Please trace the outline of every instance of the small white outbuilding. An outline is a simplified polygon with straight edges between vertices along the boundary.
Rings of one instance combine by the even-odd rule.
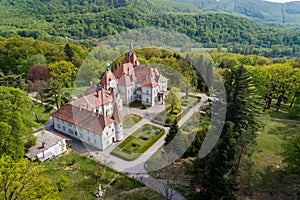
[[[67,151],[66,144],[66,139],[65,137],[45,130],[45,131],[42,130],[37,132],[36,131],[35,135],[37,139],[36,145],[28,149],[25,154],[26,157],[32,160],[37,160],[35,161],[43,162],[51,159]]]

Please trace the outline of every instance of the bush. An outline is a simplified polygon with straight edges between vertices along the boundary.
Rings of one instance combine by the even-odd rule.
[[[175,117],[176,116],[169,115],[166,120],[165,123],[168,124],[172,123],[174,121]]]
[[[60,193],[62,191],[70,185],[70,181],[69,178],[63,175],[62,174],[56,183],[56,185]]]

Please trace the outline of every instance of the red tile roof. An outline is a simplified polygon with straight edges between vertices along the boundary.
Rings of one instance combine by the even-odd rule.
[[[130,63],[134,65],[136,65],[136,61],[138,61],[137,56],[132,52],[131,56],[129,51],[128,53],[125,54],[125,57],[123,63]]]
[[[100,83],[101,84],[107,86],[105,85],[109,85],[110,81],[110,79],[112,79],[117,80],[113,73],[109,72],[111,71],[107,72],[107,70],[102,77]]]
[[[131,74],[133,73],[133,69],[134,69],[132,64],[130,63],[123,63],[125,64],[120,64],[122,65],[118,67],[113,73],[117,80],[121,78],[124,74]]]
[[[83,96],[78,99],[71,102],[69,103],[71,104],[78,107],[84,106],[86,109],[90,109],[98,107],[109,103],[113,101],[113,95],[110,91],[103,89],[96,92],[92,93],[86,96]],[[102,103],[102,90],[103,92],[103,99],[104,101]]]
[[[115,122],[119,123],[123,122],[123,118],[119,109],[119,107],[116,101],[114,105],[114,109],[113,113],[112,118]]]
[[[103,131],[105,127],[115,122],[114,121],[114,120],[104,116],[100,114],[97,115],[94,113],[85,109],[80,109],[79,107],[73,106],[70,104],[66,104],[58,110],[52,114],[52,116],[67,122],[95,133],[98,134],[102,134]]]

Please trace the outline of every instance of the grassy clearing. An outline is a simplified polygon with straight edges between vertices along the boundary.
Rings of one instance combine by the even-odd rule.
[[[300,108],[298,107],[289,108],[289,105],[283,103],[278,111],[276,111],[276,107],[272,106],[271,109],[265,111],[269,114],[271,118],[288,119],[295,120],[299,120],[300,122]]]
[[[164,110],[158,114],[151,120],[152,122],[163,126],[167,126],[167,127],[171,125],[174,120],[177,119],[178,122],[184,115],[186,115],[189,111],[189,109],[181,109],[181,112],[176,115],[173,115],[168,112]]]
[[[143,110],[148,108],[150,106],[145,105],[140,102],[135,101],[135,102],[130,103],[129,106],[134,108],[141,109]]]
[[[159,129],[161,128],[152,125],[146,124],[139,129],[131,135],[129,136],[119,145],[112,151],[112,154],[126,160],[134,160],[140,156],[143,153],[159,139],[164,133],[164,129]]]
[[[191,143],[191,142],[197,133],[197,130],[201,129],[208,126],[210,122],[203,116],[202,116],[197,112],[196,112],[180,127],[180,131],[179,134],[181,135],[180,140],[181,138],[184,142],[185,143]],[[160,159],[162,159],[163,150],[163,146],[162,146],[155,152],[150,157],[146,162],[144,167],[147,171],[151,171],[156,170],[156,163],[159,162]]]
[[[286,122],[273,121],[269,121],[264,129],[258,134],[257,141],[257,146],[256,150],[253,155],[252,158],[256,166],[257,170],[262,180],[255,184],[255,195],[262,195],[266,197],[260,199],[271,199],[279,197],[283,199],[288,199],[289,194],[288,189],[289,185],[291,184],[289,180],[290,175],[285,172],[281,154],[283,150],[282,145],[289,136],[299,133],[300,127],[300,123]],[[273,195],[269,196],[272,191]]]
[[[34,102],[33,105],[32,110],[32,114],[35,115],[35,121],[40,124],[41,124],[42,127],[42,123],[43,124],[50,118],[51,114],[54,110],[52,110],[49,112],[45,112],[45,110],[46,110],[44,106],[40,104]]]
[[[257,140],[257,149],[253,156],[253,158],[258,168],[263,170],[268,167],[282,168],[282,164],[281,160],[282,160],[281,154],[282,150],[282,145],[286,138],[299,132],[300,128],[300,123],[286,122],[270,121],[266,126],[263,131],[259,133]]]
[[[129,114],[124,116],[123,124],[123,128],[126,129],[130,128],[136,124],[143,119],[142,118],[142,117],[136,114]]]
[[[100,166],[93,160],[73,152],[72,152],[67,155],[62,156],[45,163],[46,170],[44,173],[50,177],[53,182],[57,181],[61,175],[68,177],[70,181],[70,185],[65,189],[61,193],[61,198],[66,200],[70,199],[75,200],[94,200],[95,196],[94,195],[98,188],[99,184],[101,184],[102,188],[106,190],[106,195],[104,199],[115,199],[116,194],[128,193],[125,196],[121,195],[117,196],[118,199],[137,199],[136,197],[141,195],[145,198],[142,199],[152,199],[151,196],[144,195],[145,193],[154,194],[157,198],[155,199],[163,199],[160,195],[153,191],[149,189],[145,190],[138,190],[138,188],[142,188],[145,186],[143,184],[122,174],[118,173],[111,169],[107,168],[104,173],[102,173],[101,177],[96,183],[95,173],[99,168],[104,166]]]
[[[184,97],[181,98],[181,106],[187,107],[189,108],[193,108],[199,101],[200,103],[201,98],[199,97],[200,98],[196,97],[188,96],[188,99],[187,99]]]

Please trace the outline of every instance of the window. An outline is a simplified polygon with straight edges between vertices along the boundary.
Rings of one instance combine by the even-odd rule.
[[[75,133],[76,137],[78,134],[76,130]]]
[[[59,130],[61,128],[59,123],[58,126]]]
[[[63,131],[65,131],[65,126],[63,126]]]
[[[88,137],[88,142],[90,142],[90,137]]]
[[[94,138],[94,143],[97,144],[96,138],[95,140]]]
[[[108,132],[106,132],[107,137],[108,136]]]
[[[114,132],[114,129],[112,129],[112,132]]]
[[[74,134],[72,130],[70,129],[68,129],[68,131],[70,134]]]
[[[79,134],[81,139],[82,137],[83,139],[83,136],[81,132]]]

